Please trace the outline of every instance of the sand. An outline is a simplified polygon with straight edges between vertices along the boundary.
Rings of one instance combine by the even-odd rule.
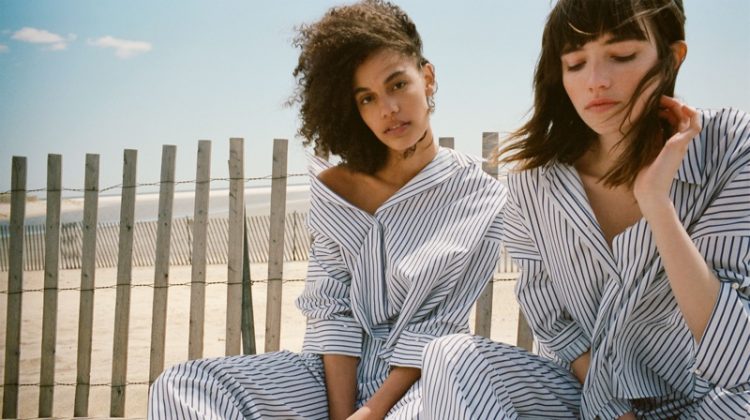
[[[132,287],[129,332],[128,382],[148,382],[153,287]],[[77,291],[60,290],[59,295],[55,381],[59,384],[75,384],[76,377],[79,295]],[[91,384],[109,384],[111,377],[113,330],[115,301],[115,288],[96,290],[95,305]],[[39,382],[42,317],[42,292],[23,293],[22,315],[20,383],[35,384]],[[289,279],[283,286],[281,349],[300,351],[304,332],[304,319],[294,306],[294,300],[301,293],[307,262],[293,262],[284,265],[284,278]],[[165,366],[187,360],[190,286],[176,286],[169,289]],[[204,358],[224,355],[226,287],[221,284],[213,284],[206,287],[206,318],[204,344]],[[512,292],[515,281],[499,281],[494,284],[494,298],[491,338],[514,344],[518,311]],[[252,288],[257,349],[263,352],[266,305],[266,284],[257,282]],[[126,400],[126,417],[145,418],[147,397],[147,385],[129,385]],[[109,386],[92,386],[90,394],[89,417],[106,417],[109,413],[110,390]],[[75,386],[68,385],[55,387],[54,417],[72,417]],[[25,418],[37,416],[38,386],[21,386],[18,417]],[[0,360],[5,361],[5,332],[7,308],[7,293],[0,296]],[[116,268],[103,268],[96,271],[96,287],[115,285]],[[60,271],[60,289],[80,286],[80,270]],[[152,268],[133,268],[133,285],[153,284],[154,272]],[[170,284],[189,282],[191,274],[189,265],[170,268]],[[24,289],[40,289],[43,284],[43,272],[24,272]],[[221,282],[226,280],[226,266],[208,266],[207,282]],[[251,268],[252,280],[258,280],[267,278],[267,265],[255,263]],[[7,291],[8,273],[0,273],[0,290]]]

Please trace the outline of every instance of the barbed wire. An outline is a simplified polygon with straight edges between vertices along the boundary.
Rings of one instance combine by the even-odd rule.
[[[116,284],[104,286],[97,286],[93,288],[83,289],[79,287],[51,288],[44,288],[24,289],[18,292],[8,292],[8,290],[0,290],[0,294],[11,295],[29,293],[43,292],[47,290],[57,290],[58,292],[79,291],[90,291],[111,289],[115,289],[120,286],[127,286],[131,288],[137,288],[142,287],[158,289],[165,288],[190,286],[196,284],[209,286],[218,285],[227,285],[227,281],[217,281],[195,282],[191,281],[189,282],[175,283],[164,286],[157,286],[153,284]],[[295,278],[291,279],[281,279],[283,283],[300,282],[304,282],[305,278]],[[269,279],[263,279],[259,280],[251,280],[250,285],[268,283]]]
[[[0,192],[0,195],[8,195],[14,192],[23,191],[27,193],[46,192],[75,192],[82,193],[94,191],[101,193],[113,190],[126,188],[149,187],[160,186],[166,183],[171,183],[175,185],[194,184],[203,184],[210,183],[215,181],[220,182],[227,182],[237,180],[242,180],[246,184],[253,181],[270,180],[282,179],[300,177],[305,177],[310,176],[306,173],[295,173],[284,176],[276,177],[269,175],[258,177],[248,177],[244,178],[228,177],[211,178],[205,181],[192,180],[170,181],[164,181],[137,183],[131,186],[123,187],[122,183],[117,184],[98,189],[75,188],[63,187],[59,189],[50,189],[44,188],[26,189],[20,190],[16,189],[12,189]]]
[[[23,289],[17,292],[10,292],[7,290],[0,290],[0,295],[14,295],[28,293],[38,293],[50,290],[57,290],[58,292],[81,291],[79,292],[112,289],[122,286],[127,286],[131,288],[151,288],[156,289],[191,286],[194,284],[209,286],[220,285],[227,285],[227,281],[217,281],[195,282],[191,281],[189,282],[175,283],[164,286],[157,286],[153,284],[116,284],[104,286],[98,286],[91,288],[83,289],[79,287],[47,288],[43,288]],[[515,281],[516,277],[504,276],[493,277],[492,283]],[[281,279],[282,284],[304,282],[306,278],[291,278],[289,279]],[[260,284],[266,284],[274,279],[262,279],[258,280],[251,280],[249,285]],[[242,284],[241,281],[235,284]]]
[[[74,387],[80,385],[87,385],[90,387],[111,387],[115,385],[108,383],[95,383],[87,384],[81,383],[81,384],[66,382],[56,382],[51,385],[45,385],[43,386],[66,387]],[[42,384],[38,383],[28,383],[24,383],[14,384],[0,384],[0,389],[13,385],[19,387],[42,387]],[[147,381],[135,381],[133,382],[127,382],[123,384],[116,386],[128,386],[143,385],[148,386],[151,384]]]

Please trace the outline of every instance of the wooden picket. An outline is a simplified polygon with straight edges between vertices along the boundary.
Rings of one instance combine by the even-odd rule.
[[[17,418],[18,401],[21,323],[22,303],[24,235],[24,225],[26,198],[26,179],[27,175],[26,158],[14,156],[12,160],[11,187],[11,215],[9,229],[10,244],[9,251],[9,270],[6,327],[3,404],[2,414],[3,418]]]
[[[52,417],[54,395],[55,363],[55,357],[57,330],[57,316],[58,298],[60,223],[62,176],[62,156],[57,154],[49,154],[48,158],[47,181],[45,245],[45,266],[44,287],[42,341],[38,416],[43,417]]]
[[[85,172],[85,192],[84,203],[82,261],[79,311],[77,371],[74,405],[74,417],[88,417],[93,329],[94,295],[96,267],[97,225],[99,185],[99,155],[93,154],[87,154]]]

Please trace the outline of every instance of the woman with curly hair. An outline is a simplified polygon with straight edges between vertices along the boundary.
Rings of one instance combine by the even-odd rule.
[[[300,28],[295,44],[302,50],[294,74],[298,82],[294,102],[300,105],[301,135],[320,153],[332,153],[342,158],[339,166],[314,158],[311,167],[311,208],[308,221],[313,240],[305,289],[295,303],[308,319],[302,353],[283,352],[192,361],[171,367],[151,387],[149,418],[270,418],[299,419],[417,418],[421,417],[421,359],[423,347],[438,336],[468,331],[469,310],[492,276],[499,253],[500,212],[505,200],[505,187],[482,171],[478,161],[451,150],[437,147],[430,124],[435,88],[435,69],[422,55],[422,42],[413,21],[397,6],[379,0],[367,0],[347,6],[332,8],[317,22]]]
[[[506,162],[519,163],[519,170],[508,177],[509,199],[504,211],[504,244],[522,271],[516,286],[516,295],[538,343],[539,355],[479,337],[455,335],[433,341],[425,351],[423,383],[425,411],[435,418],[750,419],[750,114],[734,109],[696,110],[673,98],[678,69],[687,55],[684,9],[680,0],[559,0],[548,17],[534,81],[535,101],[531,119],[513,135],[501,153]]]

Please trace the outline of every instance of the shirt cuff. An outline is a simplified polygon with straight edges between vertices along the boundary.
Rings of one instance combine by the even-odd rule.
[[[732,388],[738,385],[750,382],[750,371],[747,367],[750,359],[750,302],[740,297],[738,283],[730,281],[721,281],[718,298],[697,350],[696,359],[694,370],[695,374],[712,384],[725,388]]]
[[[603,420],[608,419],[617,419],[621,416],[628,412],[632,411],[632,406],[630,402],[625,400],[613,399],[608,402],[600,411],[597,416],[599,418]]]
[[[572,321],[567,325],[554,337],[550,340],[542,342],[562,360],[570,364],[584,353],[590,349],[590,340],[584,334],[575,322]]]
[[[352,318],[341,318],[339,319],[308,319],[302,351],[307,353],[322,354],[336,354],[356,357],[360,357],[362,352],[362,341],[363,331],[360,325]]]
[[[392,366],[410,367],[422,369],[422,354],[424,347],[437,337],[427,334],[420,334],[404,330],[401,334],[395,347],[390,357],[389,364]]]

